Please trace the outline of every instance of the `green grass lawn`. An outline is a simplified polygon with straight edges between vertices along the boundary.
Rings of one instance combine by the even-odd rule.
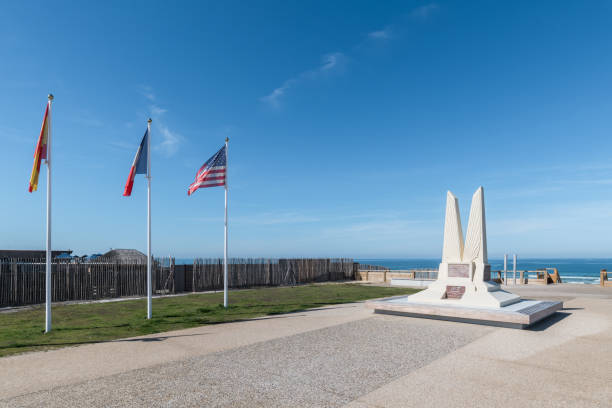
[[[300,311],[306,309],[395,295],[415,293],[415,289],[368,286],[353,284],[319,284],[302,286],[253,289],[229,292],[230,306],[227,310],[222,307],[223,293],[198,294],[153,299],[153,319],[146,320],[146,299],[106,303],[62,305],[53,306],[53,332],[44,334],[44,306],[12,313],[0,313],[0,357],[23,352],[78,345],[205,325],[236,321],[255,317]]]

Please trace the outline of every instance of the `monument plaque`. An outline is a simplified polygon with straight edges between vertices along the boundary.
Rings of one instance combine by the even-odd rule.
[[[483,280],[486,281],[490,281],[491,279],[491,266],[489,265],[485,265],[483,273]]]
[[[450,264],[449,262],[448,267],[448,276],[450,277],[454,277],[469,278],[469,265],[465,264]]]
[[[446,298],[449,299],[461,299],[466,290],[465,286],[446,286]]]

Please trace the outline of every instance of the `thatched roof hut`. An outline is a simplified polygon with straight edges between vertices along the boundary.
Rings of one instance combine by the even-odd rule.
[[[141,262],[146,263],[147,259],[146,255],[139,251],[134,249],[113,249],[102,255],[103,260],[126,262]]]

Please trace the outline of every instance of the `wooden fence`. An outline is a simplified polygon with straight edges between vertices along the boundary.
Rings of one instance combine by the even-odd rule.
[[[259,286],[271,286],[292,285],[300,283],[345,280],[354,279],[353,259],[339,258],[341,259],[232,259],[228,262],[229,288],[243,288]],[[186,282],[191,277],[191,291],[217,290],[223,288],[223,259],[198,259],[194,262],[192,274],[185,277]]]
[[[53,301],[91,300],[129,296],[146,296],[146,262],[135,260],[119,262],[99,258],[95,261],[79,262],[54,260],[52,265],[51,288]],[[229,288],[242,288],[259,286],[274,286],[321,281],[332,281],[353,279],[353,259],[232,259],[228,262],[229,280]],[[223,259],[200,259],[195,261],[193,265],[175,265],[174,258],[157,258],[152,265],[153,294],[169,294],[181,292],[192,292],[223,289]],[[45,303],[45,259],[0,259],[0,307]]]
[[[129,296],[146,296],[146,262],[133,260],[122,262],[100,259],[95,261],[85,262],[54,260],[52,264],[51,283],[52,301],[91,300]],[[26,305],[30,304],[45,303],[45,259],[0,259],[0,307]],[[174,285],[173,272],[174,263],[173,259],[154,259],[152,266],[153,289],[155,293],[174,293]]]

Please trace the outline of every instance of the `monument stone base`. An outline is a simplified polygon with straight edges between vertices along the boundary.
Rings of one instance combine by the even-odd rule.
[[[428,285],[427,289],[410,296],[410,301],[419,303],[444,304],[471,307],[487,307],[500,308],[520,301],[520,296],[503,290],[499,284],[490,280],[490,265],[483,263],[464,262],[460,263],[453,263],[441,262],[437,280]]]
[[[451,300],[435,303],[424,303],[412,300],[405,296],[397,296],[388,298],[371,300],[366,302],[366,307],[373,309],[375,313],[388,314],[441,320],[445,320],[488,325],[512,328],[524,329],[562,309],[564,302],[556,301],[522,300],[503,307],[479,307],[458,305]]]

